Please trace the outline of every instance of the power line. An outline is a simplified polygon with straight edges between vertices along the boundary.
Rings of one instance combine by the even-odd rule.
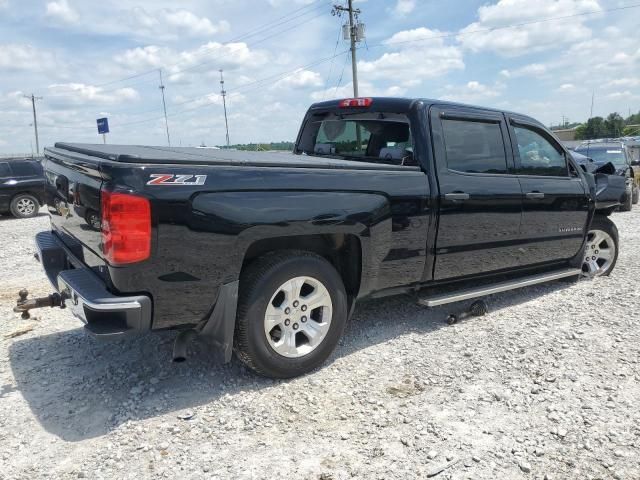
[[[252,37],[262,32],[270,30],[278,26],[285,24],[302,17],[319,9],[324,7],[324,5],[314,5],[320,2],[326,3],[328,0],[316,0],[308,4],[294,10],[285,15],[268,22],[254,29],[232,38],[224,42],[220,43],[220,45],[228,44]],[[97,88],[127,81],[133,79],[148,75],[155,72],[158,68],[154,68],[111,81],[93,85]],[[166,68],[184,64],[185,60],[164,66]],[[295,14],[308,9],[310,10],[296,16]],[[271,38],[270,36],[257,43],[261,43],[264,40]],[[280,21],[292,16],[293,17],[284,21]],[[190,70],[196,66],[188,67]],[[296,29],[300,24],[294,26]],[[179,73],[187,69],[176,72]],[[204,52],[203,55],[209,55]],[[289,30],[284,30],[282,33]],[[140,82],[145,83],[148,81]]]
[[[636,8],[640,7],[640,4],[634,4],[625,6],[580,13],[576,14],[555,17],[551,17],[542,19],[519,23],[473,30],[465,32],[449,33],[422,37],[409,40],[393,41],[384,42],[367,46],[371,48],[376,48],[411,43],[436,39],[456,37],[476,34],[477,33],[485,33],[500,30],[525,26],[559,20],[569,19],[577,17],[606,13]]]
[[[345,50],[335,55],[323,58],[311,63],[301,66],[299,66],[294,69],[265,77],[226,91],[231,92],[252,91],[261,88],[263,83],[268,82],[272,83],[289,77],[304,69],[310,68],[329,61],[334,58],[341,56],[349,52],[349,50]],[[219,96],[210,93],[189,99],[172,106],[178,106],[187,104],[202,100],[210,100],[212,96],[218,98]],[[155,121],[163,117],[154,117],[123,123],[119,123],[118,126],[126,126]],[[187,113],[212,104],[213,103],[209,102],[197,106],[193,108],[185,109],[167,115],[171,117]],[[254,87],[248,89],[246,87]]]
[[[240,45],[210,59],[187,67],[169,72],[169,78],[182,73],[193,70],[201,66],[213,63],[237,53],[246,47],[252,48],[282,34],[301,27],[305,24],[301,22],[284,29],[277,31],[250,44],[246,44]],[[104,94],[148,83],[151,79],[131,84],[105,90],[100,90],[99,94]],[[140,77],[156,71],[157,68],[125,78],[130,79]],[[49,96],[58,97],[67,97],[75,94],[75,92],[62,92],[64,93],[52,94]],[[312,21],[325,15],[321,13],[305,20],[308,22]],[[324,4],[310,11],[291,19],[292,20],[296,19],[318,9],[320,7],[324,8]],[[96,88],[115,83],[120,82],[116,80],[105,84],[91,85]],[[233,39],[227,42],[216,44],[223,47],[238,40]],[[185,63],[184,61],[165,66],[168,68]]]
[[[347,63],[349,59],[349,54],[345,55],[345,62],[344,62],[342,70],[334,91],[334,96],[337,95],[337,92],[342,82]],[[347,53],[351,53],[348,50]]]
[[[322,99],[324,100],[325,98],[329,83],[333,71],[333,67],[335,58],[335,54],[337,51],[338,45],[339,45],[342,28],[343,27],[339,26],[338,33],[335,45],[333,55],[334,53],[334,58],[332,58],[326,80]]]

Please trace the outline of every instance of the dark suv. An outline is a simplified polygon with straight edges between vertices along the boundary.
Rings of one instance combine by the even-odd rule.
[[[15,158],[13,159],[0,159],[0,214],[6,214],[10,213],[17,218],[28,218],[36,216],[43,203],[44,191],[44,176],[41,164],[35,159]]]
[[[594,167],[599,167],[611,162],[616,170],[616,174],[626,178],[626,191],[620,207],[620,211],[630,211],[635,198],[636,202],[639,194],[637,184],[634,180],[634,171],[631,160],[627,150],[622,142],[615,140],[599,141],[598,140],[585,142],[575,148],[575,152],[585,155],[593,160]]]

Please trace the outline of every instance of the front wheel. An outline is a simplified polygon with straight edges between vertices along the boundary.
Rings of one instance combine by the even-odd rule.
[[[261,375],[276,378],[289,378],[306,373],[320,366],[334,350],[344,329],[347,318],[347,297],[341,277],[332,265],[322,257],[309,252],[288,251],[269,254],[256,260],[246,268],[241,277],[239,302],[235,336],[235,351],[241,361]]]
[[[639,187],[636,185],[634,185],[633,190],[632,200],[632,204],[638,204],[638,203],[640,199],[640,187]]]
[[[610,274],[616,264],[619,250],[618,246],[619,240],[617,228],[613,222],[607,217],[596,215],[591,224],[586,240],[582,269],[583,275],[589,277],[606,276]]]

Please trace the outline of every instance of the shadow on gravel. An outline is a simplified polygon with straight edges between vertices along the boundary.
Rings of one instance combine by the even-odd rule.
[[[10,346],[9,357],[18,389],[43,427],[64,440],[72,442],[107,434],[129,419],[139,420],[207,404],[224,395],[235,395],[271,387],[276,388],[284,381],[266,379],[255,375],[246,369],[235,359],[228,365],[216,364],[201,345],[194,348],[187,362],[175,364],[170,361],[175,332],[159,332],[113,342],[101,342],[88,335],[80,328],[17,341]],[[409,295],[369,301],[361,304],[354,319],[350,322],[338,348],[329,363],[358,351],[409,333],[427,334],[442,327],[449,328],[445,321],[448,312],[461,312],[470,302],[429,309],[419,307]],[[489,301],[490,311],[500,310],[572,285],[558,283],[495,295]],[[481,317],[467,322],[483,322]]]

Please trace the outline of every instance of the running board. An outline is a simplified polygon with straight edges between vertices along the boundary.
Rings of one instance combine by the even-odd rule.
[[[577,276],[581,274],[581,269],[566,269],[557,271],[525,277],[515,280],[502,282],[481,287],[468,289],[460,291],[423,298],[418,301],[419,304],[429,307],[433,307],[437,306],[489,295],[510,290],[521,288],[573,276]]]

